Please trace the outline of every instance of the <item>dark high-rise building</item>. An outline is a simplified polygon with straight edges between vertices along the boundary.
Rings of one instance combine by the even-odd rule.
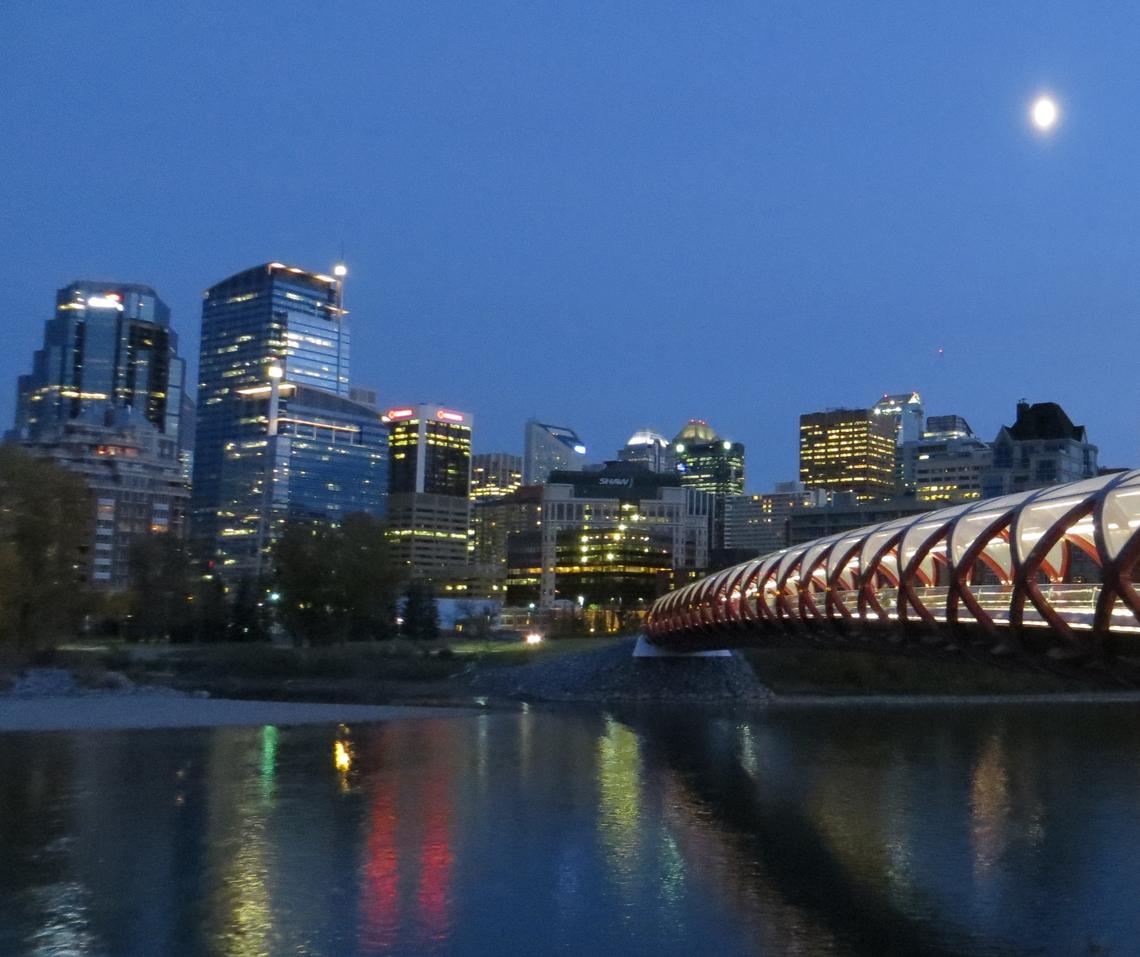
[[[32,373],[19,378],[14,438],[34,441],[43,430],[53,430],[74,419],[100,425],[127,419],[149,422],[158,432],[178,442],[184,380],[184,362],[177,354],[177,338],[170,326],[170,310],[151,287],[136,284],[78,280],[57,291],[55,313],[46,323],[43,346],[34,353]]]
[[[682,486],[708,492],[713,496],[714,504],[710,551],[715,551],[725,548],[725,504],[727,497],[743,495],[745,480],[745,449],[744,444],[721,439],[707,422],[692,418],[673,439],[673,451]]]
[[[274,262],[241,272],[207,289],[203,309],[192,501],[192,532],[201,549],[237,575],[261,574],[265,557],[286,518],[299,517],[336,521],[351,510],[383,515],[387,491],[386,434],[376,410],[349,397],[349,329],[341,301],[341,279]]]
[[[533,419],[527,422],[524,434],[523,485],[543,484],[553,470],[580,470],[585,466],[587,449],[575,431],[568,427],[545,424]]]
[[[470,499],[472,415],[438,406],[421,404],[390,409],[383,418],[389,429],[390,466],[389,479],[389,530],[395,555],[415,576],[441,582],[455,582],[465,577],[470,543]]]
[[[896,421],[890,416],[879,414],[870,409],[838,409],[800,415],[800,480],[806,488],[820,488],[830,492],[852,492],[858,501],[888,498],[895,493]]]

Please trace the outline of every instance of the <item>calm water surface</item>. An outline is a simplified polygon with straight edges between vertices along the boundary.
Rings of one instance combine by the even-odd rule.
[[[746,716],[686,711],[593,714],[529,711],[343,727],[0,735],[0,955],[148,955],[648,954],[1140,954],[1140,711],[1133,708],[1064,706],[981,710],[798,711]]]

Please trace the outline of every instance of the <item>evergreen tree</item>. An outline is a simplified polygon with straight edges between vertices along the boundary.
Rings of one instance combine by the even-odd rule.
[[[419,640],[434,640],[439,638],[438,612],[435,601],[434,590],[430,582],[418,579],[410,582],[406,592],[403,619],[403,633],[408,637]]]

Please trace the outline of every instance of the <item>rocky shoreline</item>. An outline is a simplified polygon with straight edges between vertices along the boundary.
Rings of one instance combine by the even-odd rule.
[[[632,657],[636,639],[629,639],[604,648],[513,667],[490,668],[474,673],[470,686],[479,694],[513,698],[560,702],[709,702],[761,703],[773,699],[773,693],[761,683],[747,661],[737,653],[727,657]]]
[[[115,671],[104,671],[86,682],[72,669],[51,667],[30,667],[15,675],[6,689],[0,689],[0,694],[13,698],[102,697],[132,695],[158,697],[209,697],[209,692],[181,690],[164,685],[148,684],[137,684],[125,675]]]

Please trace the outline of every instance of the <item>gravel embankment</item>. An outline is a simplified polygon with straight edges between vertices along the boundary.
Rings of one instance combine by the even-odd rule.
[[[716,658],[683,657],[667,658],[633,658],[634,638],[609,647],[588,652],[569,654],[530,664],[507,668],[485,669],[472,678],[472,687],[475,693],[550,701],[714,701],[752,702],[768,700],[772,693],[759,682],[750,665],[740,656]]]

